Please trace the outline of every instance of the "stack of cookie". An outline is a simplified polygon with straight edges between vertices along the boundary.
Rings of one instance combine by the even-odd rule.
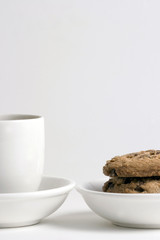
[[[143,151],[128,154],[120,156],[117,156],[106,162],[106,164],[103,168],[103,173],[106,175],[112,177],[108,181],[104,183],[103,190],[104,192],[121,193],[160,193],[160,150],[149,150]]]

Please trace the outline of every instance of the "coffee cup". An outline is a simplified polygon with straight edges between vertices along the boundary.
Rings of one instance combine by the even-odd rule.
[[[44,161],[44,118],[40,116],[32,115],[14,114],[9,115],[1,115],[0,118],[0,193],[11,193],[37,191],[40,184],[42,178]]]

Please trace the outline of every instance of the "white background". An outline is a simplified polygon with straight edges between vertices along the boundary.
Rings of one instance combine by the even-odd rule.
[[[45,170],[46,174],[72,178],[78,182],[82,180],[103,177],[102,168],[106,161],[115,155],[147,149],[160,149],[160,113],[159,109],[160,93],[160,0],[154,0],[26,0],[0,0],[0,114],[9,113],[18,113],[39,114],[45,116],[46,132],[46,151]]]
[[[160,2],[155,0],[75,0],[1,0],[0,6],[0,113],[30,113],[44,115],[46,122],[46,151],[45,174],[69,177],[76,180],[102,177],[102,167],[107,159],[115,155],[145,149],[160,148],[160,113],[159,109],[160,93],[160,25]]]

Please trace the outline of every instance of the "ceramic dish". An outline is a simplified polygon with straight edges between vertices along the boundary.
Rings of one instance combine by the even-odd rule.
[[[48,216],[57,210],[62,204],[65,200],[68,194],[73,188],[76,184],[74,182],[68,179],[63,178],[49,177],[44,176],[40,187],[38,191],[33,192],[17,193],[12,193],[0,194],[0,227],[16,227],[36,224],[42,219]]]
[[[98,215],[112,222],[113,224],[127,227],[142,228],[160,228],[160,194],[126,194],[106,193],[102,191],[102,187],[107,178],[95,181],[88,182],[78,186],[76,188],[80,193],[83,197],[88,206]]]

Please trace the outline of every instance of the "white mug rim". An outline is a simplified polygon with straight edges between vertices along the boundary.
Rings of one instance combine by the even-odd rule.
[[[34,120],[43,119],[43,117],[39,115],[27,114],[0,114],[0,123],[3,122],[12,122],[27,121]]]

